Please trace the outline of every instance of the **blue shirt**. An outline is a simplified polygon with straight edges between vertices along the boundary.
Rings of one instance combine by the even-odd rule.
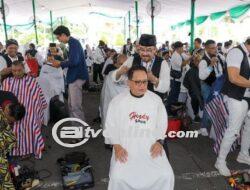
[[[64,70],[64,68],[68,68],[66,79],[68,84],[71,83],[72,83],[78,79],[86,80],[90,79],[89,78],[88,72],[85,60],[83,48],[78,40],[72,37],[70,37],[68,42],[69,46],[69,56],[68,60],[61,62],[61,66]]]

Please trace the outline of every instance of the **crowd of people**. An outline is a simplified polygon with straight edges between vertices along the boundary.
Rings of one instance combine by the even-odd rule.
[[[4,166],[0,170],[0,176],[4,176],[0,189],[14,189],[8,170],[8,157],[14,156],[23,157],[34,155],[36,159],[41,159],[44,148],[44,140],[41,128],[49,123],[49,103],[55,97],[68,103],[70,117],[78,118],[84,121],[87,108],[83,107],[83,85],[88,84],[102,85],[99,110],[105,143],[113,146],[113,153],[111,161],[109,190],[126,189],[142,189],[147,190],[174,189],[174,177],[173,170],[167,158],[167,149],[165,135],[167,128],[168,118],[177,116],[172,107],[180,102],[187,104],[187,110],[194,123],[200,123],[199,135],[212,137],[215,141],[219,140],[217,130],[222,130],[219,143],[218,156],[215,166],[221,175],[228,176],[232,175],[226,164],[226,157],[236,139],[241,137],[241,150],[236,161],[250,165],[249,149],[250,145],[250,55],[250,38],[246,39],[242,44],[237,44],[230,40],[223,44],[210,39],[204,42],[199,38],[194,39],[194,49],[190,49],[189,44],[177,41],[170,44],[168,40],[158,49],[156,35],[143,34],[133,44],[129,38],[120,51],[108,47],[104,41],[100,40],[98,45],[94,50],[87,44],[84,50],[79,41],[71,36],[69,29],[64,26],[59,26],[53,32],[60,44],[50,43],[44,57],[36,49],[35,45],[31,43],[28,50],[23,54],[18,52],[19,44],[14,38],[6,41],[5,47],[0,44],[0,109],[0,164]],[[223,110],[222,117],[213,117],[215,110]],[[151,136],[136,136],[142,132],[145,132]],[[221,104],[217,103],[219,97],[223,98]],[[69,44],[66,49],[64,44]],[[94,75],[91,80],[89,75]],[[67,102],[65,98],[65,94],[67,94]],[[132,174],[132,170],[137,172]]]

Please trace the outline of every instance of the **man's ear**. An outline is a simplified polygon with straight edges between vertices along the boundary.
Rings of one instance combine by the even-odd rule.
[[[153,52],[155,55],[157,53],[157,49],[154,45]]]

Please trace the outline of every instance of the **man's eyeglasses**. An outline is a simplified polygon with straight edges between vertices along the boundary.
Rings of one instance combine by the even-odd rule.
[[[143,53],[152,53],[154,49],[148,48],[150,49],[146,49],[140,48],[139,50]]]
[[[143,85],[147,85],[148,84],[148,80],[130,80],[132,81],[136,84],[135,85],[139,86],[143,84]]]

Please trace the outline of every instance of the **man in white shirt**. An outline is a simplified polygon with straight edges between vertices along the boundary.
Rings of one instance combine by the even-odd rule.
[[[207,40],[205,43],[205,52],[203,57],[199,64],[199,77],[201,81],[201,90],[204,102],[205,103],[210,99],[213,94],[213,86],[215,83],[217,78],[221,77],[223,75],[224,61],[225,60],[223,56],[219,54],[217,54],[217,49],[216,42],[213,40]],[[208,129],[210,125],[210,120],[208,114],[204,111],[203,115],[200,132],[202,136],[208,136],[207,128]]]
[[[228,154],[234,141],[238,138],[240,131],[243,127],[241,142],[241,149],[237,159],[238,162],[250,165],[250,158],[249,154],[250,142],[250,82],[250,37],[244,43],[229,51],[227,58],[227,72],[226,81],[222,91],[222,93],[228,96],[228,102],[227,100],[229,115],[228,124],[228,128],[227,128],[220,146],[220,150],[215,166],[219,171],[221,175],[230,176],[231,174],[230,170],[227,168],[226,161],[227,154]]]
[[[95,51],[94,56],[93,73],[93,81],[96,83],[98,83],[98,76],[101,82],[103,81],[102,70],[104,62],[105,62],[106,56],[104,49],[105,43],[101,40],[100,39],[99,44]]]
[[[148,90],[147,91],[148,77],[147,69],[140,65],[136,65],[131,68],[128,73],[128,85],[130,89],[120,94],[113,99],[110,104],[108,110],[106,122],[106,128],[103,133],[104,137],[114,146],[111,161],[110,172],[109,176],[110,178],[108,190],[174,190],[174,174],[167,158],[162,144],[165,137],[167,121],[167,115],[165,107],[160,98],[160,97]]]
[[[175,41],[174,48],[175,50],[172,56],[170,62],[171,68],[170,77],[171,75],[170,89],[171,89],[168,97],[167,110],[170,115],[172,115],[171,109],[171,105],[178,102],[179,94],[180,94],[181,84],[183,76],[183,71],[187,64],[188,64],[190,60],[191,59],[182,53],[184,53],[183,44],[182,42],[178,41],[176,43]]]
[[[156,37],[153,35],[146,34],[142,34],[139,41],[140,46],[139,49],[139,54],[135,54],[134,56],[129,57],[125,63],[117,70],[113,73],[113,80],[116,82],[126,81],[127,79],[127,73],[129,69],[130,68],[135,65],[141,65],[145,67],[148,72],[148,77],[149,81],[148,85],[148,89],[153,92],[159,95],[162,99],[163,100],[165,96],[169,89],[170,83],[170,71],[168,63],[164,60],[156,55]]]
[[[127,40],[127,44],[124,45],[121,50],[121,54],[123,54],[127,56],[131,56],[132,55],[133,47],[133,43],[132,45],[131,40],[129,37]]]

